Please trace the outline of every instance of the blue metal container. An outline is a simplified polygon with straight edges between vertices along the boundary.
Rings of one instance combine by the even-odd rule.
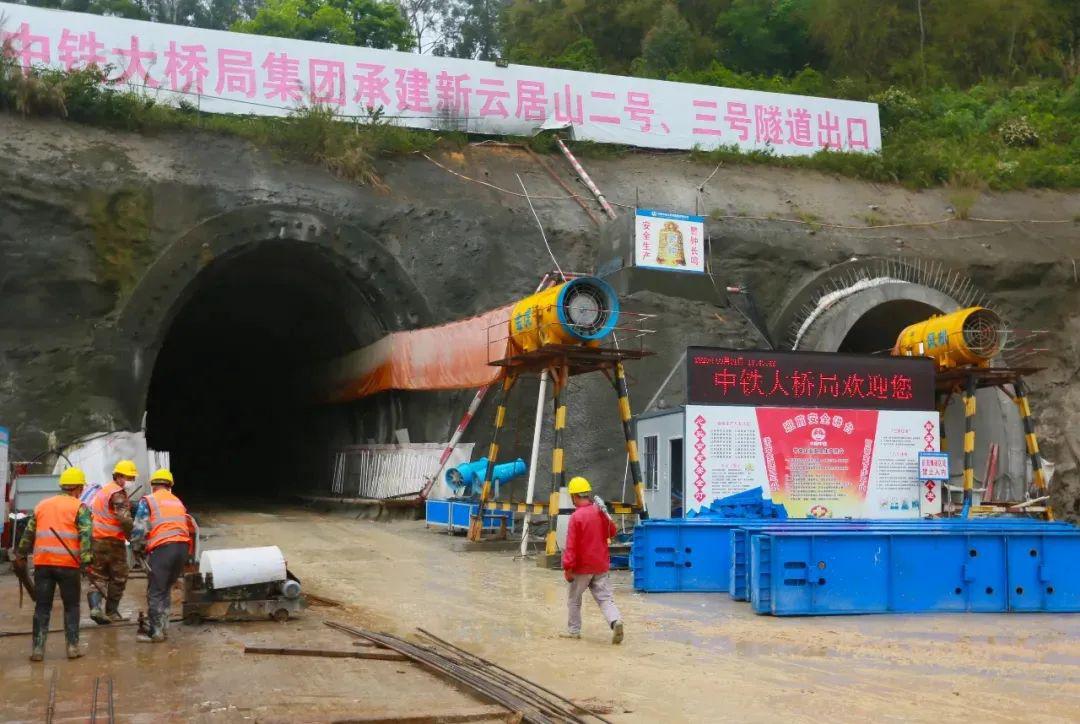
[[[692,591],[731,592],[742,601],[748,594],[747,576],[750,557],[745,535],[731,531],[776,530],[833,530],[864,531],[915,530],[928,534],[969,529],[980,530],[1000,529],[1077,531],[1067,523],[1048,523],[1024,518],[1010,519],[944,519],[931,521],[920,519],[885,520],[751,519],[698,518],[691,520],[681,519],[644,521],[635,528],[632,555],[635,590],[652,592]]]
[[[913,530],[929,534],[933,531],[948,533],[966,531],[974,532],[1001,531],[1078,531],[1072,524],[1061,522],[1049,522],[1023,518],[997,518],[920,520],[836,521],[839,525],[832,524],[828,521],[760,521],[731,529],[729,535],[730,549],[728,558],[731,563],[728,592],[734,600],[748,600],[751,581],[749,565],[750,555],[749,541],[751,534],[756,533],[815,530],[828,531],[902,532]]]
[[[450,499],[427,499],[425,510],[425,521],[428,526],[448,527],[452,531],[468,531],[472,517],[479,509],[478,504],[470,501],[462,501]],[[513,531],[514,521],[512,511],[486,511],[483,522],[483,530],[493,530],[500,527],[500,518],[506,519],[508,531]]]
[[[804,615],[944,611],[993,612],[1028,611],[1080,612],[1080,582],[1075,562],[1080,559],[1080,532],[1030,526],[1031,530],[973,532],[960,529],[952,531],[865,532],[825,531],[750,533],[751,605],[756,612],[777,615]]]

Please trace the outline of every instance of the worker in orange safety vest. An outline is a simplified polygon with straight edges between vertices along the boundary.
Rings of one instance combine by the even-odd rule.
[[[133,522],[128,488],[134,485],[138,472],[136,465],[132,460],[121,460],[114,467],[112,480],[101,488],[92,500],[93,528],[92,538],[93,564],[87,576],[97,589],[104,590],[105,596],[97,590],[90,590],[87,595],[91,619],[101,625],[128,620],[118,609],[125,589],[129,574],[127,554],[127,540],[131,533]]]
[[[25,571],[27,558],[32,549],[34,567],[35,609],[33,620],[31,661],[43,661],[55,592],[59,588],[64,610],[64,629],[67,645],[67,658],[72,659],[82,656],[79,643],[81,571],[88,567],[91,559],[91,513],[78,499],[87,480],[81,468],[70,467],[61,473],[59,481],[61,493],[40,502],[35,508],[32,517],[23,532],[16,550],[15,565]]]
[[[194,525],[184,505],[172,491],[175,479],[168,469],[159,469],[150,478],[152,493],[141,500],[137,507],[131,541],[133,552],[137,557],[147,556],[149,566],[147,596],[149,631],[137,633],[138,642],[161,642],[166,640],[170,607],[170,591],[183,572],[184,565],[194,553],[195,536]]]

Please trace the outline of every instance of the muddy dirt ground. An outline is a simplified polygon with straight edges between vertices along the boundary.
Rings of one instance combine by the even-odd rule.
[[[55,721],[87,721],[95,678],[102,673],[114,677],[117,721],[325,721],[422,714],[480,714],[492,708],[405,662],[244,655],[244,644],[351,649],[349,639],[321,625],[323,620],[337,620],[408,636],[418,625],[573,698],[604,706],[614,721],[899,721],[1080,721],[1080,616],[973,615],[780,619],[756,616],[724,595],[643,595],[633,593],[628,572],[615,573],[616,599],[627,623],[627,641],[615,648],[595,606],[587,601],[583,640],[559,640],[564,617],[564,585],[559,574],[503,553],[453,553],[446,535],[425,530],[423,523],[358,521],[346,514],[321,514],[300,508],[269,508],[253,511],[215,509],[201,516],[209,548],[279,544],[307,591],[344,602],[343,608],[317,606],[290,623],[173,625],[168,644],[136,645],[133,628],[92,629],[82,637],[87,656],[72,663],[62,658],[62,635],[53,633],[45,663],[30,665],[28,637],[0,637],[0,721],[42,721],[53,668],[60,670]],[[31,611],[28,603],[19,611],[14,577],[0,575],[0,631],[29,630]],[[132,612],[142,606],[145,582],[133,579],[121,610]]]

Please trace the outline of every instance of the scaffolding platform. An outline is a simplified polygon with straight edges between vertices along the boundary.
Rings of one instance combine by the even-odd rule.
[[[999,368],[957,368],[937,372],[936,379],[936,391],[939,395],[962,391],[966,386],[969,379],[974,378],[977,389],[996,387],[1009,384],[1014,384],[1018,378],[1023,378],[1038,372],[1044,369],[1039,367],[1021,367]]]
[[[637,360],[655,354],[646,349],[618,349],[607,347],[593,348],[575,345],[548,345],[540,349],[510,356],[490,362],[489,365],[507,368],[507,373],[518,374],[538,373],[551,368],[568,370],[569,376],[605,370],[611,370],[620,362],[627,360]]]

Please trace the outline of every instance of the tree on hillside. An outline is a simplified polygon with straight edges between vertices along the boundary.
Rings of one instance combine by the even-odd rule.
[[[406,21],[395,3],[378,0],[268,0],[259,9],[253,18],[235,23],[231,30],[248,33],[369,47],[411,50],[414,45],[414,38]]]
[[[816,44],[811,40],[807,20],[811,0],[733,0],[725,11],[717,15],[713,27],[714,37],[719,47],[719,58],[724,65],[740,72],[792,74],[809,65],[817,65],[823,60]]]
[[[667,4],[662,9],[658,21],[646,34],[643,41],[640,67],[644,72],[655,77],[664,78],[671,73],[686,67],[691,51],[692,36],[689,24],[673,4]]]
[[[501,25],[501,16],[508,4],[508,0],[454,0],[444,3],[443,38],[432,51],[438,55],[485,60],[493,60],[501,55],[502,48]]]

